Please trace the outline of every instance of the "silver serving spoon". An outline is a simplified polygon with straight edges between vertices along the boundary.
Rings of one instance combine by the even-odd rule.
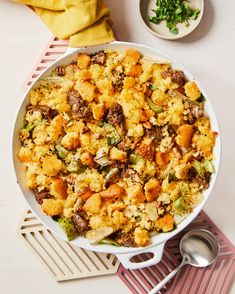
[[[181,264],[167,276],[155,287],[148,294],[155,294],[181,269],[184,265],[189,264],[196,267],[205,267],[209,265],[215,261],[218,256],[220,251],[220,247],[218,241],[214,235],[210,232],[206,230],[202,229],[195,229],[197,230],[192,230],[186,233],[183,237],[180,242],[180,251],[183,258]]]

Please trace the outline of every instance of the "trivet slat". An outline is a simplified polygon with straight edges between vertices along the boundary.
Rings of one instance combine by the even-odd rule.
[[[99,270],[104,270],[106,269],[103,264],[104,263],[101,263],[99,258],[97,257],[95,253],[88,251],[87,252],[84,250],[77,247],[73,247],[74,252],[76,252],[78,258],[82,258],[80,259],[85,260],[87,259],[88,265],[87,265],[90,270],[90,271]]]
[[[127,274],[124,272],[123,272],[119,275],[121,275],[121,279],[124,283],[129,289],[132,292],[130,293],[137,294],[138,294],[138,288],[134,280],[133,282],[129,277],[129,274]]]
[[[232,261],[231,269],[228,271],[228,275],[226,272],[226,276],[222,283],[221,292],[222,293],[227,293],[224,291],[230,287],[231,281],[232,280],[234,279],[235,265],[235,259],[233,260]]]
[[[70,268],[74,270],[73,271],[75,274],[78,270],[81,273],[85,271],[90,271],[89,267],[83,263],[81,258],[78,257],[78,254],[77,256],[69,245],[65,242],[63,240],[57,239],[48,231],[48,233],[50,236],[50,238],[54,240],[53,243],[55,243],[56,241],[57,245],[62,249],[60,249],[61,255],[64,255],[66,260],[67,260],[67,264],[70,264]]]
[[[58,238],[52,233],[44,227],[32,213],[30,210],[26,211],[19,228],[20,235],[26,243],[34,252],[47,269],[57,281],[62,281],[92,276],[112,274],[116,273],[119,265],[119,262],[116,257],[109,254],[91,252],[72,245]]]
[[[91,258],[81,249],[79,251],[74,248],[70,247],[76,255],[77,259],[81,261],[84,265],[85,269],[86,267],[89,272],[95,271],[100,269],[99,265],[97,264],[99,263],[92,262]],[[83,260],[86,260],[86,263],[84,264]],[[68,246],[70,246],[69,243]]]
[[[83,271],[78,267],[81,267],[79,263],[75,263],[70,257],[67,253],[59,244],[56,239],[52,237],[51,233],[48,231],[44,231],[43,233],[45,237],[48,241],[48,243],[52,246],[55,251],[59,256],[59,257],[63,262],[69,270],[69,272],[68,274],[72,273],[73,274],[77,272],[78,269],[81,273]]]
[[[28,228],[32,226],[40,225],[40,222],[36,219],[27,219],[26,222],[25,221],[22,225],[23,228]]]
[[[186,269],[187,281],[187,283],[184,282],[184,284],[182,290],[182,292],[183,290],[186,294],[188,290],[189,289],[191,288],[194,281],[194,274],[192,270],[193,269],[189,267],[189,268]]]
[[[25,226],[22,226],[21,231],[20,230],[21,234],[29,234],[33,231],[34,233],[39,232],[42,230],[42,226],[41,224],[37,224],[37,225],[26,226],[28,227],[26,229]]]
[[[58,266],[62,272],[65,276],[69,275],[71,272],[61,256],[59,254],[53,247],[53,244],[49,243],[44,237],[43,238],[42,231],[39,231],[38,234],[35,234],[35,237],[38,242],[46,251],[53,260],[54,262],[58,264]]]
[[[226,277],[226,272],[227,274],[230,267],[231,269],[231,261],[228,263],[225,262],[225,260],[222,260],[220,268],[218,272],[217,277],[215,277],[213,285],[211,287],[211,293],[213,290],[213,293],[221,293],[221,290],[223,282],[220,278],[220,277],[223,271],[224,272]],[[217,286],[217,281],[218,283],[219,286]]]
[[[38,242],[34,237],[34,234],[30,233],[31,234],[24,234],[22,235],[34,251],[40,258],[43,262],[44,264],[50,271],[54,276],[60,277],[62,276],[62,272],[60,268],[53,260],[47,252]]]

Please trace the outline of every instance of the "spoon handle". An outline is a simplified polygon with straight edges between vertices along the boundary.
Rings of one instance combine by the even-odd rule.
[[[170,273],[156,286],[147,294],[154,294],[158,292],[174,275],[186,264],[187,264],[187,263],[186,259],[183,259],[180,265]]]

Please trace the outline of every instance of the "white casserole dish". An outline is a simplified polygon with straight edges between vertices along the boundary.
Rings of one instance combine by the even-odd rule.
[[[29,92],[38,85],[38,79],[48,76],[53,69],[59,65],[65,65],[69,63],[73,60],[75,55],[79,52],[94,53],[98,51],[108,49],[121,51],[130,48],[135,48],[144,55],[159,60],[170,61],[173,68],[182,70],[184,73],[187,79],[196,81],[189,71],[176,61],[169,57],[152,48],[139,44],[123,42],[113,42],[113,43],[97,46],[77,49],[65,54],[40,74],[40,75],[30,87],[23,97],[22,102],[19,108],[14,126],[12,147],[13,149],[13,162],[17,179],[22,192],[31,209],[47,228],[61,238],[66,240],[66,236],[57,223],[43,213],[40,206],[36,201],[31,190],[25,187],[25,171],[22,164],[18,160],[17,156],[20,146],[20,142],[17,137],[19,131],[22,126],[26,107],[29,102]],[[167,233],[162,233],[156,236],[152,237],[152,242],[148,247],[140,248],[116,247],[109,245],[91,245],[87,239],[83,237],[79,237],[72,241],[71,242],[72,244],[88,250],[115,254],[125,268],[136,269],[141,268],[155,264],[161,260],[165,243],[168,240],[177,234],[193,221],[202,209],[209,197],[215,184],[216,179],[219,169],[221,153],[221,144],[219,128],[216,116],[210,101],[203,89],[198,85],[203,94],[206,98],[205,107],[206,111],[210,118],[212,129],[219,134],[216,140],[214,151],[215,158],[213,162],[216,172],[212,175],[209,188],[204,193],[204,199],[202,203],[196,207],[192,213],[178,225],[176,229]],[[131,261],[131,258],[135,255],[148,252],[153,253],[153,257],[147,261],[136,263]]]

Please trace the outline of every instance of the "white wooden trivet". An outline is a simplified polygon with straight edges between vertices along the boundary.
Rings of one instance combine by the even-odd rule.
[[[31,210],[26,210],[24,213],[18,229],[18,232],[20,236],[48,271],[52,275],[56,281],[62,281],[102,275],[107,275],[116,273],[120,264],[116,257],[112,254],[98,253],[82,249],[76,246],[74,246],[56,236],[43,226],[43,225],[32,212]]]

